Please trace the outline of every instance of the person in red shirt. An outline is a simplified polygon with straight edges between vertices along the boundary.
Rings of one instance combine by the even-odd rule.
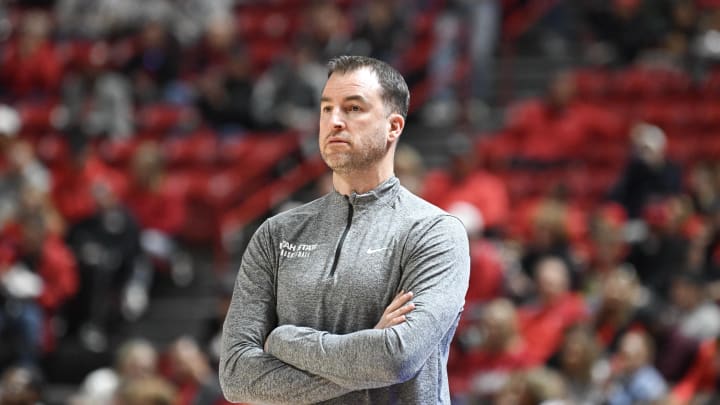
[[[72,150],[70,159],[62,162],[54,169],[52,175],[53,179],[51,194],[53,202],[62,216],[70,226],[74,225],[93,216],[98,209],[93,192],[93,185],[99,182],[107,184],[113,189],[118,196],[124,196],[127,189],[127,181],[123,174],[105,164],[84,141],[79,140],[76,142],[72,141],[70,146]]]
[[[701,343],[695,359],[691,367],[681,380],[672,388],[670,398],[670,404],[677,405],[681,405],[693,403],[717,403],[718,397],[717,391],[718,387],[718,377],[720,377],[720,352],[718,348],[720,345],[720,338],[707,339]]]
[[[190,281],[192,277],[191,258],[178,247],[177,238],[181,231],[187,215],[185,197],[182,191],[174,188],[166,181],[163,157],[159,146],[154,143],[142,143],[137,149],[132,160],[132,175],[130,188],[126,200],[128,207],[137,219],[141,228],[141,245],[145,253],[153,260],[157,267],[164,268],[168,267],[175,282],[180,285],[184,285]]]
[[[19,35],[9,43],[0,57],[0,85],[13,97],[24,98],[34,96],[53,96],[57,94],[62,75],[62,65],[57,51],[49,39],[50,21],[46,13],[39,11],[26,12],[20,23]]]
[[[5,330],[8,334],[18,362],[30,366],[36,365],[43,352],[52,349],[54,342],[50,320],[59,310],[62,304],[76,293],[78,286],[78,279],[75,259],[60,237],[48,231],[44,214],[37,212],[22,212],[17,222],[5,227],[0,237],[0,299],[0,331]]]
[[[446,210],[450,209],[454,202],[463,201],[472,204],[482,213],[484,228],[489,232],[503,228],[508,220],[510,212],[510,202],[507,188],[505,184],[500,178],[488,171],[482,169],[482,163],[478,159],[470,142],[461,136],[456,136],[451,140],[450,151],[453,156],[449,170],[436,169],[426,174],[421,193],[422,197],[428,201]]]
[[[527,341],[533,342],[528,351],[527,356],[529,361],[535,364],[545,363],[558,349],[562,342],[565,331],[570,327],[588,319],[589,313],[587,306],[582,297],[569,289],[569,277],[567,265],[562,259],[550,256],[540,260],[535,268],[535,282],[537,289],[537,302],[525,305],[519,309],[519,319],[521,333]]]
[[[460,219],[465,226],[470,243],[471,267],[470,281],[465,300],[466,311],[472,312],[475,308],[501,295],[505,278],[505,268],[502,257],[502,243],[498,241],[483,236],[484,228],[484,218],[475,205],[464,201],[456,201],[449,204],[448,213]]]
[[[526,339],[519,334],[516,309],[511,301],[501,298],[489,302],[482,310],[479,323],[471,323],[458,331],[459,343],[451,354],[448,365],[449,380],[453,397],[457,399],[464,397],[479,399],[490,399],[504,384],[512,372],[524,369],[532,365],[528,357],[529,346]]]

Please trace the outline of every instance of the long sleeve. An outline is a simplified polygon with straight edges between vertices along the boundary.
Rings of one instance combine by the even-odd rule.
[[[273,265],[277,259],[272,254],[272,240],[269,229],[269,223],[265,222],[253,237],[244,255],[238,274],[232,299],[223,329],[219,372],[221,385],[224,395],[229,401],[238,402],[294,404],[320,402],[346,394],[349,390],[320,377],[287,365],[264,351],[263,346],[266,337],[277,324],[275,285],[275,273]]]
[[[51,235],[45,243],[43,250],[42,259],[39,270],[41,276],[44,282],[44,287],[42,292],[37,301],[46,309],[53,311],[58,309],[63,302],[74,295],[78,288],[78,277],[75,259],[70,251],[59,238]]]
[[[713,389],[716,375],[713,365],[713,358],[716,352],[716,348],[714,340],[707,340],[701,344],[695,359],[686,375],[674,386],[671,392],[673,403],[682,404],[690,403],[694,396],[699,392]]]
[[[342,335],[291,325],[282,325],[272,331],[267,340],[268,352],[284,362],[303,370],[320,376],[352,390],[377,388],[400,383],[409,380],[421,370],[432,353],[445,349],[453,335],[462,310],[469,277],[469,248],[465,230],[460,221],[450,216],[444,215],[422,224],[418,224],[411,230],[405,243],[401,285],[402,290],[414,292],[413,301],[416,308],[408,314],[406,322],[390,328],[380,330],[368,329]]]

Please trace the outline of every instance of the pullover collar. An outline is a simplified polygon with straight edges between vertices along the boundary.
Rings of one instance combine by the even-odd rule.
[[[392,176],[383,182],[374,189],[364,193],[360,194],[353,192],[349,195],[345,196],[336,191],[333,191],[334,197],[339,200],[344,200],[347,196],[347,201],[355,207],[357,208],[366,206],[370,206],[377,203],[386,204],[390,202],[397,194],[400,189],[399,178]]]

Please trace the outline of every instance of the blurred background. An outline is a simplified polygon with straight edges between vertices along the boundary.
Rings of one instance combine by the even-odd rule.
[[[714,0],[122,0],[1,0],[0,5],[0,404],[223,404],[217,379],[219,336],[239,260],[250,236],[266,217],[321,196],[332,187],[316,146],[318,101],[326,76],[325,61],[339,54],[363,54],[381,59],[401,70],[411,88],[411,112],[396,157],[396,174],[407,188],[464,220],[471,242],[472,270],[465,312],[454,341],[448,367],[453,401],[457,404],[533,404],[556,400],[580,404],[715,403],[720,376],[720,61],[720,1]]]

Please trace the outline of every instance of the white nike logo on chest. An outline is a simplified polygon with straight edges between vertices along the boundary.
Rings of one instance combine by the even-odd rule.
[[[389,247],[382,247],[384,248],[373,249],[369,249],[367,250],[367,254],[370,254],[385,250]]]

